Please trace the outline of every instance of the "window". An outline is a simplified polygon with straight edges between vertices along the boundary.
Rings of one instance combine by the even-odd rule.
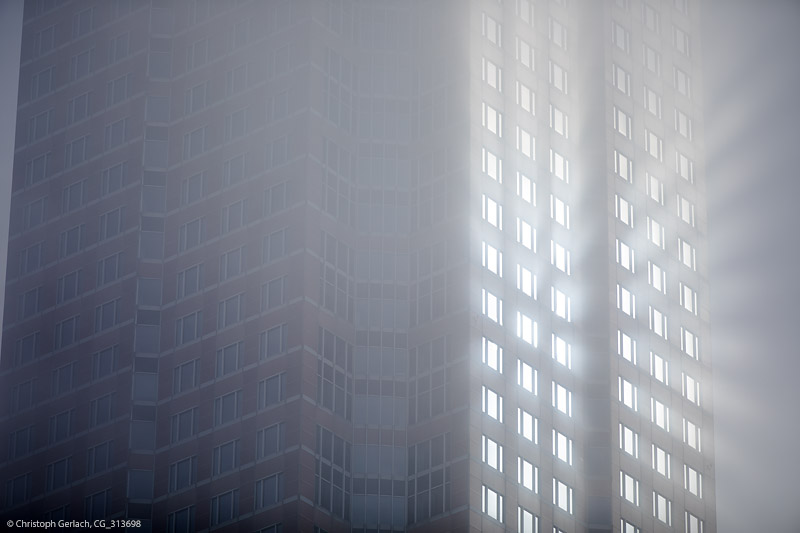
[[[72,389],[74,385],[74,373],[75,363],[71,362],[52,371],[52,396],[54,397],[62,394]]]
[[[653,513],[655,518],[667,525],[671,527],[671,501],[662,495],[654,491],[653,496]]]
[[[669,362],[653,352],[650,352],[650,370],[651,376],[666,386],[669,386]]]
[[[31,229],[43,223],[46,218],[46,196],[24,205],[23,211],[24,229]]]
[[[535,94],[531,88],[518,80],[516,83],[516,97],[517,105],[530,114],[535,115]]]
[[[558,243],[551,239],[551,264],[561,271],[570,276],[570,251],[566,249]]]
[[[653,115],[660,119],[662,115],[662,111],[661,96],[647,86],[645,84],[644,89],[644,105],[647,110]]]
[[[482,215],[483,219],[493,226],[502,231],[503,227],[503,206],[484,194],[482,197]]]
[[[699,359],[699,340],[697,336],[689,330],[684,327],[681,327],[681,348],[683,352],[694,359]]]
[[[701,519],[687,511],[685,513],[685,526],[686,524],[685,533],[703,533],[703,522]]]
[[[54,112],[52,108],[31,118],[29,122],[28,135],[28,142],[34,142],[48,135],[52,127]]]
[[[538,494],[538,468],[528,461],[521,457],[518,457],[518,484],[523,487]]]
[[[646,68],[658,77],[661,73],[661,55],[657,51],[645,44],[643,47],[643,61]]]
[[[65,163],[64,165],[65,169],[71,168],[80,164],[86,160],[87,156],[88,136],[83,136],[66,144],[65,151]]]
[[[617,263],[624,268],[635,273],[634,250],[626,244],[618,239],[616,241],[616,255]]]
[[[105,303],[99,306],[95,307],[95,317],[94,330],[96,333],[112,327],[117,324],[119,317],[119,298]]]
[[[524,294],[535,299],[536,299],[536,276],[531,271],[519,264],[517,266],[517,289],[521,291]]]
[[[107,96],[106,100],[107,106],[112,106],[120,103],[128,99],[129,93],[129,87],[131,78],[130,74],[113,79],[107,83],[106,96]]]
[[[502,262],[503,256],[502,252],[484,241],[482,244],[482,265],[488,270],[499,277],[502,277]]]
[[[197,456],[191,456],[171,464],[169,467],[169,492],[174,492],[182,490],[196,483],[197,477]]]
[[[495,135],[502,138],[503,126],[503,115],[493,107],[482,101],[482,126]]]
[[[284,447],[284,423],[277,423],[262,429],[257,432],[256,452],[256,459],[262,459],[274,455],[282,451]]]
[[[485,13],[482,13],[482,35],[488,39],[491,42],[499,47],[502,47],[502,28],[501,24]]]
[[[648,260],[648,283],[659,292],[666,294],[666,288],[665,271],[652,262]]]
[[[52,25],[39,31],[35,34],[34,47],[36,56],[42,56],[54,48],[55,38],[55,25]]]
[[[101,185],[101,191],[102,195],[110,194],[119,190],[124,187],[127,173],[127,162],[122,162],[104,170],[102,174]]]
[[[54,348],[57,350],[68,346],[78,341],[79,332],[78,331],[78,316],[76,315],[60,322],[55,326],[54,343]]]
[[[93,8],[88,8],[77,13],[73,16],[72,33],[72,38],[74,39],[86,34],[92,29],[93,13]]]
[[[189,115],[198,111],[206,107],[209,82],[204,82],[194,86],[185,92],[184,101],[184,114]]]
[[[667,340],[668,337],[667,332],[667,316],[657,309],[651,306],[649,308],[650,329],[657,335]]]
[[[95,520],[104,518],[109,514],[112,496],[111,489],[106,489],[86,497],[84,503],[85,507],[84,518],[91,520]]]
[[[553,456],[571,466],[573,463],[572,456],[572,450],[573,448],[572,439],[554,429],[553,428],[552,433]]]
[[[241,357],[243,353],[243,348],[244,344],[241,341],[237,343],[234,343],[217,350],[216,361],[216,375],[218,378],[226,375],[239,369]]]
[[[636,349],[636,341],[622,331],[618,331],[618,353],[626,360],[636,365],[637,364]]]
[[[36,383],[35,378],[21,383],[13,387],[11,397],[11,412],[16,413],[29,408],[33,406],[34,402],[34,391]],[[54,377],[54,385],[56,385],[56,375],[54,370],[53,379]],[[70,376],[70,388],[71,386],[71,374]]]
[[[616,216],[622,223],[630,227],[633,227],[633,205],[618,194],[615,197]]]
[[[186,160],[197,156],[207,149],[206,140],[206,127],[202,127],[184,135],[183,142],[183,159]]]
[[[244,273],[245,269],[245,248],[244,246],[222,254],[220,258],[220,283]]]
[[[178,365],[173,370],[173,394],[177,394],[193,388],[197,386],[197,373],[199,365],[199,360],[195,359]]]
[[[651,242],[658,247],[665,250],[665,231],[663,226],[659,223],[653,219],[648,216],[647,221],[648,237]]]
[[[482,485],[482,512],[494,519],[503,522],[503,496],[485,485]]]
[[[645,148],[648,153],[653,157],[659,161],[663,161],[663,141],[650,130],[645,130]]]
[[[214,426],[222,425],[233,421],[241,416],[242,391],[239,390],[217,397],[214,402]]]
[[[538,374],[536,369],[521,360],[518,360],[517,369],[517,381],[518,385],[528,392],[538,396]]]
[[[171,441],[174,443],[181,441],[194,435],[197,431],[198,419],[198,415],[197,408],[191,408],[172,416],[171,421]]]
[[[549,28],[549,38],[555,45],[565,50],[567,49],[567,31],[562,24],[555,19],[551,17]]]
[[[503,301],[495,295],[485,289],[482,289],[482,311],[485,316],[494,322],[503,325]]]
[[[124,143],[127,139],[128,119],[124,118],[105,126],[105,149],[108,150],[112,149]]]
[[[111,39],[109,51],[109,63],[115,63],[127,57],[129,53],[130,32],[127,32]]]
[[[688,419],[684,418],[683,423],[683,442],[697,451],[701,453],[701,432],[700,428]]]
[[[104,240],[109,239],[118,235],[122,232],[123,216],[123,208],[119,207],[100,216],[99,225],[99,239]]]
[[[635,295],[619,284],[617,284],[617,307],[625,314],[634,318],[636,317],[635,308]]]
[[[570,514],[573,512],[573,489],[563,482],[555,478],[553,480],[553,504],[562,510]]]
[[[13,460],[27,455],[33,449],[33,436],[34,426],[29,426],[10,433],[9,452],[8,459]]]
[[[202,199],[205,193],[205,173],[198,173],[183,180],[181,184],[181,205],[189,205]]]
[[[73,81],[78,80],[87,76],[90,74],[93,68],[93,50],[89,49],[71,57],[70,79]]]
[[[288,326],[285,324],[281,324],[261,333],[260,338],[260,358],[262,359],[274,357],[285,353],[287,349],[287,340]]]
[[[682,373],[682,394],[687,400],[699,406],[700,406],[700,382],[685,373]]]
[[[565,94],[568,94],[568,74],[566,70],[556,63],[551,60],[549,64],[549,82],[555,88]]]
[[[494,469],[500,472],[503,472],[503,446],[485,435],[482,435],[482,459],[485,464]]]
[[[216,496],[211,499],[211,525],[213,526],[234,520],[238,516],[239,496],[239,489],[234,489]]]
[[[614,156],[615,170],[614,168],[616,174],[625,181],[632,183],[633,179],[632,165],[632,161],[619,151],[615,150]]]
[[[571,370],[571,345],[563,339],[554,333],[551,336],[551,344],[552,358],[562,365]]]
[[[651,398],[651,422],[655,423],[660,428],[668,432],[669,432],[669,408],[659,401],[654,398]]]
[[[503,373],[503,349],[495,343],[483,336],[482,343],[483,348],[482,351],[482,362],[493,370],[501,374]]]
[[[619,49],[627,54],[630,50],[630,33],[621,25],[615,21],[612,21],[612,41],[616,46]]]
[[[621,519],[621,533],[641,533],[641,529],[624,519]]]
[[[19,296],[18,309],[18,319],[23,320],[39,312],[40,306],[40,298],[43,287],[37,287],[27,291],[23,294]]]
[[[91,401],[90,408],[90,427],[94,427],[100,425],[111,422],[115,414],[114,406],[115,404],[115,393],[111,393],[95,399]]]
[[[530,413],[518,407],[518,434],[527,440],[535,444],[538,444],[538,419]]]
[[[677,109],[675,111],[675,128],[678,133],[682,136],[688,140],[692,140],[692,119],[690,118],[684,113]]]
[[[255,508],[259,509],[275,505],[283,500],[283,492],[284,478],[283,473],[276,473],[260,480],[256,482],[255,491]]]
[[[533,251],[535,254],[536,250],[536,246],[535,244],[536,240],[535,231],[530,224],[517,216],[516,221],[516,228],[517,242],[526,248]]]
[[[16,367],[31,362],[33,358],[39,355],[39,333],[38,331],[17,340],[15,343],[14,364]]]
[[[571,321],[571,300],[567,295],[555,287],[551,287],[551,311],[557,316],[569,322]]]
[[[490,60],[486,58],[482,58],[482,79],[491,87],[495,89],[499,92],[502,92],[502,69]]]
[[[503,422],[503,398],[495,392],[485,386],[482,386],[482,409],[483,413],[496,420],[501,423]]]
[[[192,341],[199,338],[202,334],[202,311],[196,311],[176,320],[176,345],[181,345]]]
[[[238,294],[218,303],[218,319],[217,328],[220,329],[227,327],[239,322],[243,319],[243,294]]]
[[[240,440],[237,439],[223,444],[214,448],[212,456],[212,471],[214,476],[223,474],[238,467],[239,463],[240,449]]]
[[[203,264],[197,264],[177,274],[177,298],[179,299],[187,297],[200,291],[203,286]]]
[[[179,227],[179,243],[178,250],[181,252],[188,250],[197,246],[204,240],[205,230],[205,222],[203,218],[198,218]]]
[[[516,148],[526,157],[530,159],[535,159],[535,138],[527,131],[519,126],[516,126]],[[564,127],[567,123],[563,123]]]
[[[262,285],[261,292],[261,310],[264,311],[273,309],[283,304],[285,300],[285,294],[286,276],[282,276]]]
[[[624,405],[634,411],[638,411],[638,392],[637,387],[627,380],[619,376],[619,401]]]
[[[643,19],[646,28],[653,32],[657,34],[660,33],[660,15],[658,11],[654,8],[646,3],[643,3],[642,6],[643,15]]]
[[[284,401],[286,397],[286,373],[279,373],[259,382],[259,398],[258,403],[260,410],[280,403]]]
[[[263,262],[268,263],[276,260],[286,255],[287,251],[287,230],[284,228],[270,234],[264,238],[263,257]]]
[[[632,136],[631,117],[619,108],[614,105],[613,111],[614,127],[617,132],[624,137],[630,140]]]
[[[31,82],[31,99],[34,100],[52,92],[53,88],[53,77],[54,67],[50,67],[33,75]]]
[[[109,375],[116,371],[119,348],[115,345],[97,352],[92,355],[92,379],[97,380]]]
[[[620,423],[619,427],[620,449],[629,455],[635,458],[639,458],[638,434],[628,427]]]
[[[687,199],[679,194],[677,196],[677,213],[681,220],[693,227],[695,226],[695,215],[694,204]]]
[[[534,346],[538,346],[538,324],[528,316],[518,311],[517,314],[517,336],[525,342]]]
[[[534,22],[534,9],[531,0],[517,0],[516,4],[517,14],[522,21],[529,25],[533,26]]]
[[[535,206],[536,204],[536,184],[531,178],[519,172],[516,173],[517,179],[517,195],[526,202]]]
[[[651,452],[652,456],[652,469],[669,480],[671,477],[671,459],[670,454],[655,444],[652,444],[652,448]]]
[[[559,109],[551,104],[550,107],[550,127],[557,133],[565,138],[568,138],[568,116]],[[533,156],[529,155],[529,157],[536,158]]]
[[[554,381],[552,383],[552,406],[564,414],[570,417],[572,416],[572,396],[571,391]]]
[[[282,182],[267,188],[265,191],[264,202],[264,215],[267,216],[281,211],[287,207],[287,186],[286,182]]]
[[[194,506],[190,506],[176,511],[168,515],[167,529],[168,533],[189,533],[195,530],[194,516],[195,512]]]
[[[240,137],[245,134],[247,127],[246,123],[247,109],[241,109],[225,117],[225,140],[230,141]]]
[[[697,294],[698,293],[682,282],[680,284],[680,302],[683,307],[692,314],[696,315],[698,314],[697,301]]]
[[[681,69],[674,67],[674,84],[678,92],[682,95],[688,98],[692,97],[691,96],[691,79],[689,75]]]
[[[516,58],[522,65],[531,70],[535,70],[534,55],[534,51],[531,45],[518,37],[516,37]]]
[[[676,172],[684,179],[690,183],[694,183],[693,166],[693,162],[680,152],[676,152]]]
[[[569,183],[569,161],[557,152],[550,148],[550,172],[557,178],[566,183]]]
[[[107,441],[89,448],[87,452],[87,475],[91,476],[98,473],[105,471],[111,468],[113,464],[113,441]]]
[[[692,270],[696,270],[695,251],[694,247],[689,243],[683,239],[679,238],[679,247],[678,251],[679,259],[684,265]]]
[[[618,65],[612,63],[612,83],[619,91],[628,96],[632,95],[631,94],[630,88],[631,84],[630,79],[630,74]]]
[[[639,506],[639,481],[634,478],[625,472],[620,471],[620,495],[622,498],[636,506]]]
[[[647,195],[653,200],[662,205],[664,205],[664,186],[663,182],[654,176],[646,172]]]
[[[49,422],[49,443],[52,444],[63,440],[70,436],[71,432],[74,415],[74,409],[70,409],[50,417]]]

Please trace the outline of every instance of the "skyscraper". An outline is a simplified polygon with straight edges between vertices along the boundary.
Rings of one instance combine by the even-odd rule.
[[[2,388],[10,394],[2,420],[10,436],[2,460],[4,519],[137,519],[152,530],[353,531],[715,531],[710,361],[707,339],[704,211],[696,6],[690,2],[489,0],[465,2],[313,1],[57,2],[26,3],[2,360]]]

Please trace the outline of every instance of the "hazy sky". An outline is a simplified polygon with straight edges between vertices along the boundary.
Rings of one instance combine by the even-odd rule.
[[[800,330],[800,176],[800,58],[800,2],[789,0],[705,0],[705,31],[701,38],[704,51],[706,168],[708,181],[712,345],[714,361],[718,529],[722,532],[800,532],[800,345],[795,332]],[[21,1],[0,0],[0,274],[5,278],[5,255],[16,99]]]

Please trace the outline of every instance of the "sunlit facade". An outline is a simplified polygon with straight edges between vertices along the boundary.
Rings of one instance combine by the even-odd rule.
[[[693,2],[494,0],[425,3],[384,1],[160,2],[39,2],[26,3],[0,383],[10,395],[0,415],[10,439],[0,445],[3,518],[135,518],[156,532],[222,529],[262,531],[564,531],[716,531],[708,326],[702,133],[698,100],[698,8]]]

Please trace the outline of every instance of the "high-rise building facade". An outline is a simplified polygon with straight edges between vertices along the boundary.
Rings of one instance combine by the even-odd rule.
[[[466,531],[576,532],[715,531],[711,362],[709,347],[698,52],[699,6],[688,0],[310,1],[36,1],[25,7],[0,384],[6,396],[0,417],[9,439],[0,442],[3,519],[135,519],[154,531]]]

